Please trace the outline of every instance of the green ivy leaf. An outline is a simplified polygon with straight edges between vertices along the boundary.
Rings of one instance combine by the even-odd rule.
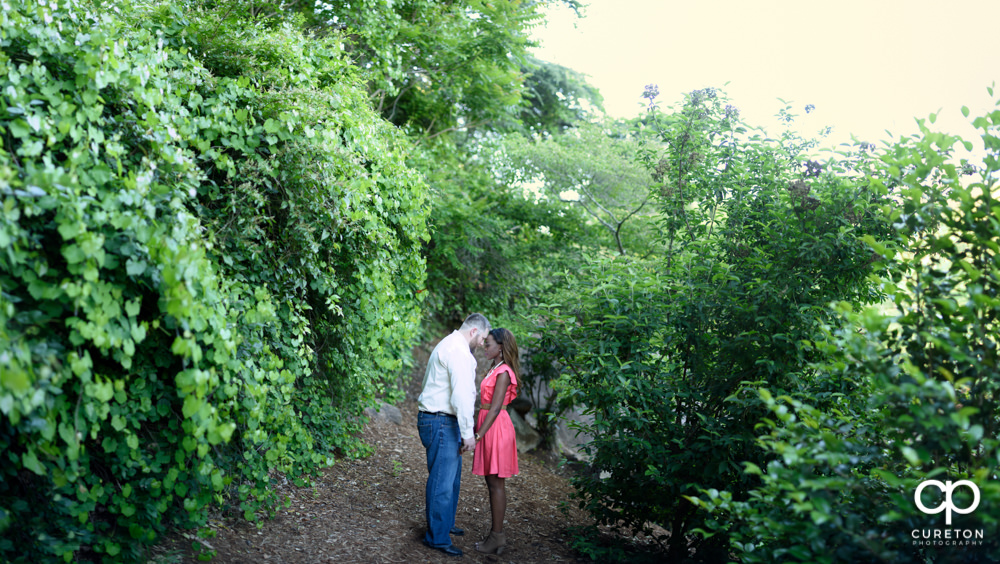
[[[28,451],[22,454],[21,459],[22,466],[40,476],[45,476],[47,473],[43,465],[39,461],[33,449],[29,449]]]

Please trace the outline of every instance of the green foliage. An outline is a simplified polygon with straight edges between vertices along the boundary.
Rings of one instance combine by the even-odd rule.
[[[484,2],[477,0],[444,3],[425,0],[388,2],[363,0],[359,2],[330,1],[310,6],[288,5],[304,14],[308,26],[321,36],[343,31],[344,46],[357,65],[377,112],[415,139],[417,147],[407,157],[409,164],[423,173],[430,187],[431,238],[423,248],[427,264],[427,308],[433,320],[449,324],[462,319],[471,311],[484,311],[516,323],[518,313],[549,287],[549,273],[572,261],[557,251],[582,239],[577,215],[551,203],[534,204],[498,182],[490,169],[496,135],[487,131],[521,131],[520,117],[534,125],[565,123],[584,109],[580,100],[599,100],[598,94],[577,73],[531,59],[527,54],[529,29],[538,23],[547,2]],[[580,5],[574,0],[560,0],[575,10]]]
[[[520,314],[547,293],[558,273],[579,259],[579,246],[591,239],[578,213],[565,203],[536,199],[519,188],[503,184],[491,173],[490,147],[496,147],[496,142],[475,140],[479,148],[460,147],[450,150],[445,146],[423,152],[420,160],[412,159],[411,164],[426,171],[427,179],[432,188],[431,238],[426,247],[428,307],[435,317],[450,323],[460,322],[471,311],[486,311],[496,327],[501,315],[516,325]]]
[[[212,504],[240,510],[250,520],[277,503],[268,485],[275,470],[297,479],[331,461],[334,448],[357,452],[356,415],[391,383],[418,328],[423,263],[418,252],[426,233],[423,182],[403,163],[403,140],[373,113],[336,41],[305,38],[291,26],[227,19],[224,5],[216,11],[165,3],[100,10],[83,1],[40,4],[4,3],[0,59],[0,369],[0,457],[0,553],[6,561],[140,560],[143,546],[169,525],[201,526]]]
[[[332,0],[318,4],[311,18],[320,29],[344,29],[349,35],[352,55],[364,72],[375,107],[385,118],[417,136],[432,136],[459,127],[469,127],[510,120],[511,110],[520,104],[522,76],[520,67],[526,56],[529,29],[538,20],[541,3],[514,1],[489,2],[478,0],[445,3],[428,0],[408,0],[397,2],[378,0]]]
[[[317,37],[335,36],[360,71],[375,109],[387,120],[403,128],[414,139],[432,139],[451,131],[466,129],[518,129],[522,118],[528,126],[558,126],[584,109],[577,100],[600,101],[600,96],[592,86],[586,85],[579,73],[535,60],[528,55],[530,29],[539,24],[545,7],[560,3],[579,13],[582,4],[577,0],[466,0],[442,2],[431,0],[335,0],[312,2],[293,0],[216,0],[212,2],[189,0],[196,4],[205,4],[235,20],[255,20],[274,26],[293,17]]]
[[[833,317],[825,306],[833,299],[870,302],[879,295],[868,277],[873,271],[872,253],[862,237],[882,237],[887,227],[872,210],[880,198],[867,178],[833,163],[823,170],[801,169],[797,143],[776,144],[747,130],[716,90],[693,91],[680,109],[666,115],[655,109],[639,123],[639,134],[649,136],[643,157],[656,181],[652,188],[660,211],[661,254],[643,260],[600,261],[583,271],[575,285],[576,301],[563,304],[564,317],[546,325],[566,342],[562,390],[594,415],[594,423],[582,428],[596,439],[589,446],[594,473],[574,480],[582,503],[603,525],[647,532],[650,521],[669,527],[672,539],[685,539],[708,515],[687,499],[708,488],[724,489],[740,500],[756,482],[742,471],[744,461],[762,465],[769,456],[756,442],[756,427],[767,413],[755,390],[762,386],[795,393],[830,393],[840,384],[823,381],[807,364],[818,355],[803,344],[817,338],[821,323]],[[702,557],[726,550],[726,538],[692,539]],[[687,557],[688,542],[671,542],[670,558]]]
[[[539,134],[546,133],[557,134],[588,120],[601,106],[603,99],[598,90],[587,82],[581,73],[562,66],[530,57],[522,71],[525,75],[524,94],[525,107],[520,111],[520,120],[526,132]]]
[[[265,133],[278,142],[262,158],[244,159],[233,176],[214,175],[200,203],[202,216],[211,220],[226,270],[230,275],[255,285],[265,285],[286,298],[278,313],[284,324],[272,337],[275,343],[283,341],[284,357],[304,359],[301,384],[313,390],[306,397],[333,397],[333,403],[309,400],[298,406],[307,423],[324,426],[345,424],[344,410],[359,411],[372,397],[389,394],[420,321],[418,294],[426,277],[420,251],[427,238],[425,187],[417,172],[403,165],[409,147],[401,136],[371,112],[346,63],[339,58],[337,40],[310,39],[291,32],[288,25],[272,33],[249,26],[205,19],[198,32],[208,67],[218,76],[239,68],[233,79],[264,86],[256,103],[262,105]],[[342,440],[347,433],[335,425],[318,435]],[[239,56],[248,49],[252,56]]]
[[[540,197],[567,202],[580,207],[587,215],[589,221],[595,224],[610,237],[610,242],[620,255],[627,250],[646,254],[650,245],[644,236],[650,226],[649,216],[643,212],[651,197],[649,187],[651,180],[649,171],[634,159],[638,149],[636,141],[628,138],[620,124],[609,123],[601,124],[582,122],[560,134],[533,139],[516,136],[506,138],[502,168],[507,183],[539,184]]]
[[[874,308],[858,311],[841,304],[842,324],[833,326],[828,342],[819,343],[829,357],[817,366],[829,379],[852,380],[857,392],[828,401],[810,397],[800,401],[761,392],[772,414],[760,443],[776,456],[766,469],[747,467],[763,481],[743,503],[724,493],[700,502],[720,510],[719,527],[730,527],[735,546],[746,562],[794,561],[799,562],[994,562],[1000,559],[996,506],[1000,501],[1000,460],[997,339],[1000,314],[1000,229],[996,182],[1000,110],[973,121],[981,129],[987,159],[977,182],[962,177],[975,169],[966,163],[954,164],[947,156],[960,139],[930,131],[922,121],[920,134],[897,142],[880,158],[890,181],[900,189],[895,203],[884,208],[896,232],[891,242],[868,241],[891,268],[885,287],[892,300],[892,311]],[[928,479],[975,482],[981,493],[979,509],[968,515],[955,514],[952,526],[946,526],[941,515],[924,515],[913,502],[917,485]],[[912,531],[946,529],[982,530],[985,540],[981,546],[915,546]],[[961,488],[954,499],[958,507],[970,507],[970,491]],[[928,507],[937,505],[925,495]]]

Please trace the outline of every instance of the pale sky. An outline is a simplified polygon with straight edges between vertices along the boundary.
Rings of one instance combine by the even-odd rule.
[[[916,132],[915,118],[938,112],[936,128],[982,144],[960,110],[966,104],[974,117],[997,107],[985,89],[1000,80],[1000,41],[996,30],[1000,17],[1000,0],[843,0],[822,2],[801,0],[590,0],[583,19],[576,19],[568,9],[549,11],[548,24],[535,29],[534,38],[542,43],[534,56],[583,72],[602,93],[607,112],[614,117],[635,117],[642,109],[644,85],[654,83],[659,86],[661,106],[675,104],[684,92],[711,86],[723,88],[751,125],[762,125],[775,134],[778,130],[771,118],[782,106],[778,97],[790,102],[801,117],[797,129],[810,136],[826,126],[834,126],[831,144],[849,140],[852,133],[862,141],[875,142],[894,136]],[[802,109],[809,103],[817,109],[807,116]]]

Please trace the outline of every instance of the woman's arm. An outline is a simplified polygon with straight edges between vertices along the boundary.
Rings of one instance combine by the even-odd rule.
[[[490,408],[477,433],[478,437],[482,438],[491,427],[501,410],[507,389],[510,383],[510,378],[507,372],[505,371],[497,376],[496,382]]]

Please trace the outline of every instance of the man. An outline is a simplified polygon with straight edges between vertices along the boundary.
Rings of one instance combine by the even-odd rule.
[[[427,546],[453,556],[462,556],[462,551],[452,545],[450,534],[461,535],[465,532],[454,527],[460,486],[461,466],[461,454],[475,449],[474,428],[474,417],[476,361],[471,349],[481,347],[491,328],[488,320],[482,314],[474,313],[467,317],[460,328],[441,340],[430,355],[418,402],[418,433],[426,451],[429,474],[425,494],[425,513],[428,529],[423,542]]]

